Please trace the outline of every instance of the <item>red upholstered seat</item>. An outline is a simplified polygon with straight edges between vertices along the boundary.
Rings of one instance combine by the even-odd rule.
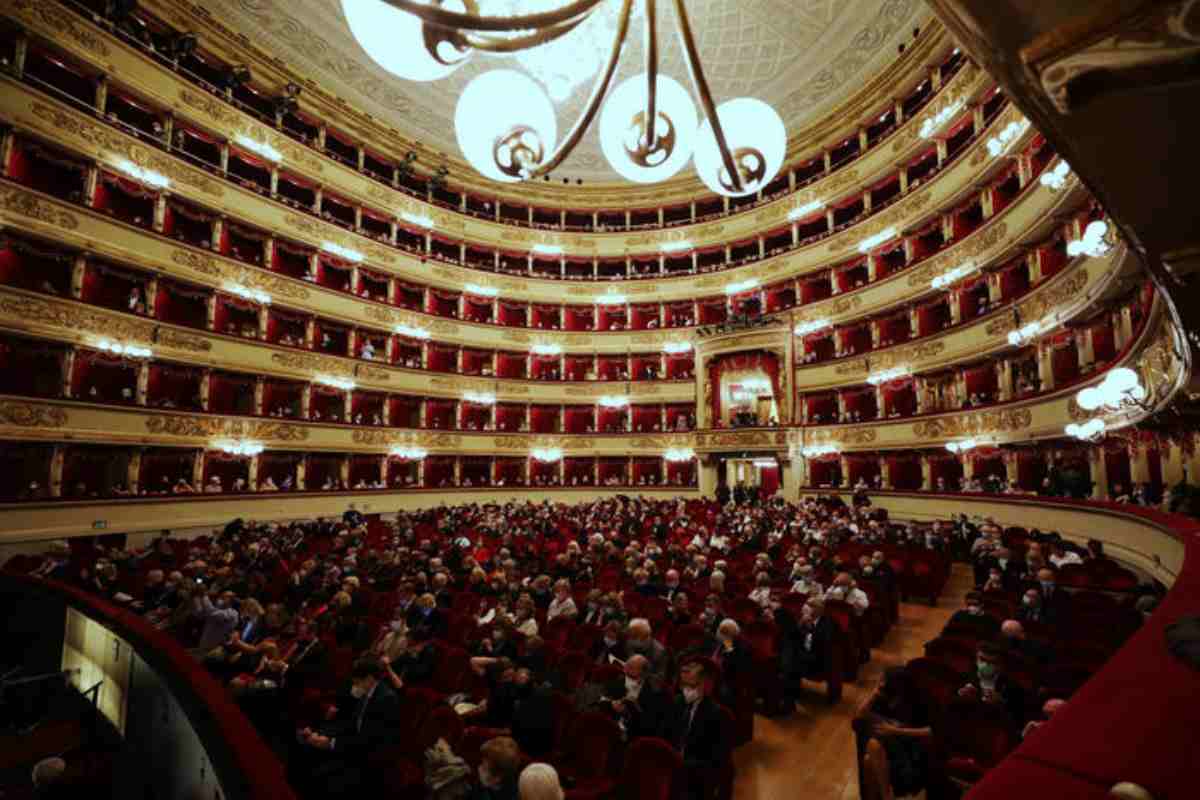
[[[615,773],[621,742],[621,731],[616,721],[604,714],[593,712],[584,712],[575,716],[561,747],[552,760],[564,781],[581,789],[587,789],[594,796],[604,796],[615,784]]]
[[[581,786],[570,789],[566,792],[566,800],[598,800],[605,797],[614,800],[672,800],[676,795],[678,778],[684,766],[681,755],[665,741],[655,738],[637,738],[627,748],[624,765],[618,780],[612,785],[603,787],[595,786]]]
[[[575,693],[585,681],[592,666],[592,661],[586,653],[578,651],[567,651],[558,659],[558,668],[562,676],[564,690],[569,693]]]
[[[946,773],[952,779],[967,783],[977,782],[986,771],[1000,762],[1019,742],[1012,719],[1004,708],[988,703],[955,700],[947,706],[941,716],[941,724],[934,727],[937,747],[943,754]]]

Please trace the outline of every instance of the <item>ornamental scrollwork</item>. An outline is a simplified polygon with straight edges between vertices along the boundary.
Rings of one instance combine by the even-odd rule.
[[[132,163],[164,175],[176,183],[193,188],[214,197],[224,197],[224,190],[220,184],[201,171],[188,167],[126,135],[66,110],[35,100],[30,107],[32,114],[41,122],[49,126],[56,135],[68,134],[102,152],[108,157],[115,155],[125,156]]]
[[[222,418],[185,415],[154,415],[146,419],[146,429],[152,434],[192,438],[233,437],[288,442],[306,441],[310,433],[306,427],[297,424],[239,420]]]
[[[68,414],[63,408],[41,404],[13,401],[0,401],[0,423],[20,427],[45,428],[62,428],[68,423]]]
[[[422,431],[400,432],[373,430],[354,430],[352,434],[352,441],[357,445],[384,447],[399,446],[418,446],[432,448],[457,448],[461,446],[462,437],[456,434]]]
[[[1088,285],[1089,277],[1087,268],[1081,268],[1067,279],[1046,288],[1046,290],[1032,297],[1020,306],[1020,317],[1025,320],[1036,320],[1056,311],[1061,311],[1061,307],[1077,297]],[[1008,324],[1002,330],[1008,330]]]
[[[1028,428],[1032,422],[1032,412],[1027,408],[1019,408],[979,412],[924,420],[914,423],[912,430],[915,436],[922,439],[938,439],[955,436],[1013,432]]]
[[[1002,221],[995,225],[989,226],[977,235],[967,237],[961,244],[934,257],[909,275],[907,281],[908,286],[913,287],[929,284],[933,279],[952,268],[978,258],[988,250],[1002,242],[1007,234],[1007,224]]]
[[[197,272],[219,278],[225,278],[225,273],[222,263],[215,257],[181,248],[174,248],[171,254],[172,262]]]
[[[272,354],[272,361],[281,366],[297,370],[327,373],[340,376],[351,377],[354,371],[354,366],[337,359],[300,353],[279,352]]]
[[[0,209],[67,230],[76,230],[79,225],[78,219],[73,215],[59,208],[54,204],[26,191],[9,187],[0,187]]]
[[[188,334],[164,327],[159,327],[155,335],[155,342],[164,346],[199,352],[209,352],[212,348],[212,342],[205,337]]]
[[[44,299],[11,295],[0,296],[0,314],[10,315],[28,322],[65,328],[77,334],[90,334],[149,344],[153,340],[154,326],[145,320],[125,319],[116,314],[105,313],[86,307],[77,307],[73,304],[52,302]]]
[[[872,218],[870,222],[855,227],[834,237],[828,248],[830,253],[839,253],[848,249],[858,241],[872,237],[890,227],[894,226],[913,213],[921,210],[931,202],[933,194],[931,189],[926,188],[910,195]]]
[[[99,56],[105,58],[109,57],[110,50],[104,38],[76,21],[66,9],[40,0],[13,0],[10,4],[11,11],[25,22],[32,22],[51,29],[56,35],[56,39],[67,38]]]

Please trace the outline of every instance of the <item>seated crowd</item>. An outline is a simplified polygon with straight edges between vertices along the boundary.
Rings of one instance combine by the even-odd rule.
[[[754,712],[788,713],[802,697],[802,681],[826,682],[831,700],[883,636],[897,602],[897,572],[908,558],[939,558],[950,544],[940,531],[892,525],[831,500],[793,504],[746,495],[743,505],[619,498],[571,506],[552,504],[469,505],[398,514],[393,524],[347,512],[345,519],[273,524],[236,521],[212,536],[185,541],[164,536],[142,551],[106,549],[74,540],[27,567],[39,576],[69,581],[137,610],[181,639],[228,689],[285,761],[301,794],[385,786],[396,796],[423,796],[428,777],[454,772],[433,763],[469,764],[462,777],[485,797],[514,797],[515,765],[547,762],[571,796],[595,796],[647,781],[647,773],[664,770],[692,797],[727,797],[732,783],[731,749],[751,738]],[[508,794],[488,788],[495,778]]]
[[[925,645],[925,656],[887,671],[877,690],[864,701],[854,722],[860,745],[860,774],[866,797],[890,798],[927,790],[930,796],[955,796],[1034,732],[1134,633],[1156,603],[1161,587],[1139,586],[1136,576],[1106,556],[1101,543],[1092,539],[1085,548],[1066,542],[1056,534],[1012,528],[1004,530],[988,521],[979,526],[960,516],[951,537],[955,554],[972,565],[975,588],[965,594],[963,607],[953,613],[940,635]]]
[[[1068,697],[1070,687],[1052,673],[1055,644],[1094,634],[1080,608],[1054,582],[1055,570],[1079,567],[1062,541],[1020,540],[1021,559],[993,525],[979,530],[965,520],[921,526],[889,523],[882,512],[823,499],[794,504],[744,495],[742,504],[617,498],[570,506],[559,504],[468,505],[399,513],[393,524],[347,512],[343,519],[267,525],[236,520],[214,536],[185,541],[164,536],[140,552],[71,543],[24,567],[39,576],[74,582],[115,602],[127,604],[178,636],[228,689],[287,765],[297,790],[308,797],[359,788],[406,796],[542,797],[653,796],[638,789],[664,780],[688,797],[730,797],[733,747],[751,739],[754,712],[789,713],[805,698],[804,681],[824,682],[833,701],[895,619],[900,592],[937,598],[950,554],[975,560],[979,587],[940,638],[959,637],[955,702],[1001,707],[1015,730],[1036,720],[1046,701]],[[929,724],[941,697],[898,696],[904,687],[926,687],[928,676],[891,676],[871,705],[873,725],[864,765],[898,787],[926,782],[946,743]],[[551,786],[549,795],[527,794],[522,769]],[[1090,655],[1105,658],[1110,649],[1093,646]]]

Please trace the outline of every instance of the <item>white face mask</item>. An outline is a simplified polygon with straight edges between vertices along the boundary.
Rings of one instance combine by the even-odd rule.
[[[682,689],[683,697],[686,703],[691,704],[695,703],[700,699],[701,695],[700,689],[691,687],[686,687]]]
[[[393,632],[400,632],[403,627],[403,622],[399,620],[391,621],[390,627]]]
[[[627,676],[625,679],[625,686],[628,693],[635,694],[639,692],[642,684],[640,680],[636,680]]]

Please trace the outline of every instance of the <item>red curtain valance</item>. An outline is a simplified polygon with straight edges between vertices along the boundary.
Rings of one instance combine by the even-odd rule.
[[[302,313],[285,311],[274,307],[270,310],[271,318],[279,321],[306,324],[311,317]]]
[[[153,200],[157,198],[158,190],[148,189],[133,181],[107,172],[100,172],[100,179],[106,185],[126,195],[137,198]]]
[[[169,196],[166,202],[168,208],[174,213],[189,220],[196,222],[210,223],[216,219],[218,215],[197,210],[190,206]]]
[[[268,234],[257,232],[232,223],[227,223],[226,228],[230,234],[234,234],[241,238],[259,242],[264,242],[269,238]],[[275,246],[280,249],[291,252],[300,252],[296,249],[289,249],[293,247],[284,242],[276,240]]]
[[[210,290],[204,289],[190,289],[175,283],[165,283],[160,286],[172,295],[188,299],[206,301],[210,295]]]
[[[204,133],[195,128],[187,127],[180,127],[176,129],[186,135],[208,144],[216,146],[220,146],[221,142],[218,138]]]
[[[139,285],[145,282],[149,276],[138,273],[132,272],[111,266],[102,262],[94,261],[89,263],[89,267],[97,273],[108,277],[112,277]]]
[[[431,294],[431,295],[440,300],[451,301],[457,302],[460,296],[459,293],[448,291],[443,291],[432,287],[427,289]]]
[[[246,312],[257,313],[259,306],[252,301],[233,295],[219,295],[220,299],[227,305]]]

